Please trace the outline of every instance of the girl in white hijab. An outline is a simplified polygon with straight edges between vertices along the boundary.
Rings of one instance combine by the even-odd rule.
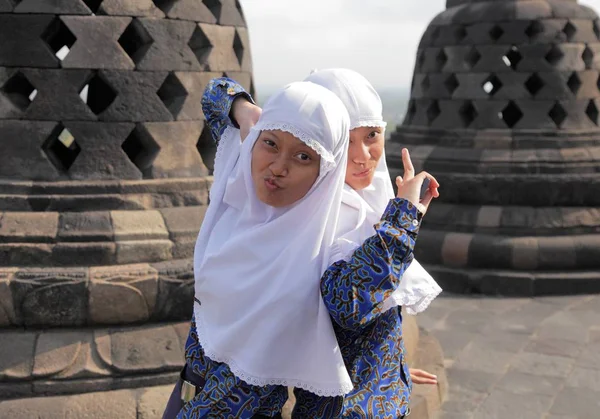
[[[243,141],[238,129],[228,128],[221,136],[215,161],[214,180],[210,193],[210,203],[197,240],[194,255],[195,290],[194,319],[186,347],[186,367],[169,404],[177,405],[179,397],[187,402],[177,417],[183,418],[215,417],[248,418],[254,415],[276,417],[286,399],[286,386],[295,386],[323,396],[343,395],[352,389],[352,383],[339,350],[330,318],[319,291],[319,279],[328,266],[341,202],[347,156],[349,119],[345,107],[333,93],[313,83],[301,82],[288,85],[269,100],[258,122]],[[164,417],[173,417],[168,406]]]
[[[388,400],[375,414],[381,415],[393,414],[397,417],[406,414],[411,385],[407,366],[404,362],[400,307],[404,306],[409,314],[415,314],[424,310],[442,290],[417,261],[413,260],[409,267],[403,274],[399,286],[390,292],[370,295],[366,310],[372,310],[368,328],[355,331],[358,325],[351,322],[357,313],[340,306],[339,301],[351,290],[347,288],[335,289],[336,285],[322,285],[325,300],[335,322],[336,332],[347,365],[353,378],[354,390],[343,400],[317,397],[300,389],[296,391],[297,401],[294,417],[334,417],[338,414],[374,414],[369,408],[377,400]],[[349,112],[351,124],[349,157],[343,195],[343,203],[330,262],[334,263],[341,260],[351,263],[354,251],[377,231],[372,227],[378,223],[394,194],[385,160],[384,146],[384,130],[386,125],[382,117],[382,105],[379,96],[367,80],[353,70],[333,69],[315,72],[306,80],[327,87],[340,98]],[[248,102],[240,101],[246,111],[234,111],[234,117],[243,127],[247,126],[259,112]],[[376,290],[379,279],[377,269],[368,269],[362,285]],[[435,377],[421,370],[416,370],[413,376],[422,383],[435,383]],[[386,341],[386,336],[396,336],[393,347]],[[388,351],[396,352],[390,358]]]

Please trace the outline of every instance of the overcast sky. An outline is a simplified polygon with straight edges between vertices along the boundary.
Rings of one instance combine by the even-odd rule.
[[[303,79],[312,68],[347,67],[361,72],[378,88],[405,87],[410,84],[414,63],[416,49],[421,36],[431,19],[445,8],[446,0],[241,0],[250,32],[256,85],[277,87],[292,81]],[[600,14],[600,0],[580,0],[579,3],[594,7]]]

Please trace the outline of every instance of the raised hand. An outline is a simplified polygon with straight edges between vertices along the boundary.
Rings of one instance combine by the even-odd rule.
[[[415,175],[415,171],[407,149],[402,149],[402,157],[404,168],[404,176],[395,178],[398,189],[397,197],[405,199],[411,202],[421,213],[425,214],[429,206],[433,199],[439,197],[439,193],[438,189],[440,185],[432,175],[424,171]],[[426,179],[429,180],[429,184],[423,196],[420,196],[422,186]]]

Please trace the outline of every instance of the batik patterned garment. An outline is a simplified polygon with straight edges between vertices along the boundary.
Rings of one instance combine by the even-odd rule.
[[[375,227],[375,235],[366,240],[354,253],[350,260],[336,262],[326,271],[321,280],[321,290],[324,301],[330,313],[344,360],[354,384],[354,390],[344,397],[321,397],[303,390],[295,389],[297,401],[292,417],[305,419],[346,417],[353,418],[397,418],[406,414],[412,385],[405,359],[405,352],[402,336],[402,317],[398,308],[381,313],[382,302],[398,285],[404,271],[413,259],[412,253],[420,225],[421,215],[411,203],[402,199],[392,199],[380,221]],[[286,389],[280,386],[257,387],[248,385],[236,377],[225,364],[213,362],[205,356],[197,338],[193,321],[186,347],[186,363],[195,373],[208,381],[205,387],[180,413],[179,418],[248,418],[255,414],[273,416],[280,411],[287,398]],[[236,126],[229,116],[233,101],[240,95],[252,100],[240,85],[227,77],[209,81],[202,102],[203,110],[212,134],[217,143],[227,126]]]

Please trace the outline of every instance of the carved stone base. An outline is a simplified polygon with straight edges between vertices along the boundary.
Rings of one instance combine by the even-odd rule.
[[[184,347],[189,329],[189,322],[125,327],[85,329],[25,331],[19,330],[0,330],[0,400],[104,391],[160,385],[173,384],[184,362]],[[0,417],[12,417],[0,413]]]

